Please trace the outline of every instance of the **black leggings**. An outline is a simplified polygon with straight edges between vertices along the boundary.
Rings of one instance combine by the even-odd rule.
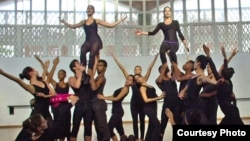
[[[72,106],[70,103],[59,103],[61,104],[57,107],[52,107],[52,111],[54,116],[54,124],[56,131],[56,138],[59,139],[64,139],[66,137],[68,141],[70,138],[71,122],[71,110],[70,110]],[[58,126],[55,126],[56,125]]]
[[[98,141],[110,141],[110,137],[111,137],[110,135],[109,128],[108,126],[106,113],[107,109],[107,104],[104,100],[100,100],[96,102],[93,102],[92,107],[93,111],[93,115],[94,123],[97,134]]]
[[[157,106],[153,107],[147,106],[148,107],[144,107],[144,111],[145,113],[148,117],[149,121],[147,130],[146,134],[145,141],[159,141],[160,139],[160,122],[157,117]]]
[[[140,128],[140,133],[141,137],[139,138],[143,139],[144,138],[145,126],[145,114],[143,110],[143,105],[139,104],[137,103],[139,102],[131,101],[131,107],[130,105],[131,111],[131,112],[133,123],[133,127],[134,135],[136,139],[140,139],[137,137],[139,137],[138,132],[138,116],[139,114]]]
[[[114,129],[115,127],[120,136],[124,135],[125,134],[124,131],[122,120],[122,118],[124,114],[124,112],[122,111],[117,111],[113,112],[113,113],[108,123],[109,129],[110,129],[110,133],[111,137],[115,136]]]
[[[93,42],[89,42],[85,41],[81,47],[81,49],[80,60],[84,67],[85,66],[87,65],[87,60],[86,56],[88,52],[90,52],[89,56],[89,60],[88,67],[89,69],[93,69],[94,64],[95,60],[95,57],[99,55],[100,48],[101,50],[102,48],[102,41],[98,39],[99,40],[97,40]]]
[[[169,56],[170,54],[170,61],[173,62],[177,63],[177,57],[176,52],[178,51],[179,47],[179,43],[169,43],[165,41],[163,41],[160,47],[160,53],[159,51],[161,61],[162,63],[163,64],[167,62],[167,58],[166,55],[167,51],[170,51]]]
[[[84,124],[84,136],[91,136],[92,134],[92,118],[93,114],[92,113],[91,104],[77,103],[75,106],[75,107],[73,115],[73,125],[71,133],[71,137],[77,137],[81,121],[83,118]]]

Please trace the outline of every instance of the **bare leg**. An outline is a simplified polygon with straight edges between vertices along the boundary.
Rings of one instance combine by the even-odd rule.
[[[91,139],[92,141],[91,136],[86,136],[84,137],[85,141],[91,141]]]
[[[77,138],[75,137],[70,137],[70,141],[77,141]]]

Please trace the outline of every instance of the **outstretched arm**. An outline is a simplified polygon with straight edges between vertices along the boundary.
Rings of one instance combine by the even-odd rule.
[[[151,71],[156,61],[159,54],[160,53],[157,53],[154,58],[150,65],[149,66],[145,75],[144,74],[144,79],[147,81],[148,80],[151,73]]]
[[[237,53],[238,52],[237,48],[233,48],[231,55],[227,58],[226,54],[225,49],[224,47],[221,47],[221,51],[224,59],[224,64],[222,65],[221,66],[219,70],[219,74],[221,74],[221,72],[226,65],[227,67],[227,65]]]
[[[84,25],[83,24],[85,23],[85,20],[83,20],[76,24],[70,24],[63,19],[58,18],[60,19],[58,20],[66,26],[70,28],[75,29],[80,27]]]
[[[49,73],[48,72],[47,81],[49,84],[50,82],[55,89],[56,86],[56,82],[53,78],[54,73],[59,62],[59,57],[57,56],[53,61],[53,65]]]
[[[165,97],[166,94],[164,92],[159,96],[152,98],[148,98],[146,93],[146,89],[147,89],[145,86],[141,86],[140,88],[140,92],[143,99],[145,103],[147,103],[159,100]]]
[[[124,17],[117,21],[113,23],[108,23],[102,20],[98,19],[96,19],[97,24],[99,24],[105,27],[112,28],[116,26],[126,19],[127,17],[127,15],[124,16]]]
[[[30,93],[33,94],[35,93],[35,88],[32,86],[25,83],[20,79],[12,75],[5,72],[1,69],[0,70],[0,74],[13,81],[20,85],[20,86]]]
[[[215,65],[210,55],[210,48],[204,44],[203,45],[203,50],[205,53],[207,57],[209,65],[216,80],[219,80],[220,78],[219,73],[218,73]]]
[[[161,28],[160,27],[161,25],[160,22],[152,32],[145,32],[138,30],[135,31],[135,34],[138,35],[155,35]]]
[[[111,54],[114,60],[122,72],[125,78],[127,78],[128,74],[129,75],[127,71],[123,65],[119,62],[116,56],[112,53]]]
[[[100,99],[112,101],[118,101],[127,95],[129,91],[129,88],[127,87],[123,87],[120,93],[115,97],[113,95],[109,96],[106,96],[99,94],[98,97]]]
[[[42,76],[41,74],[42,80],[44,80],[45,82],[48,73],[48,69],[50,62],[51,61],[47,60],[44,62],[42,61],[38,55],[34,55],[34,56],[38,61],[42,67],[43,69]]]

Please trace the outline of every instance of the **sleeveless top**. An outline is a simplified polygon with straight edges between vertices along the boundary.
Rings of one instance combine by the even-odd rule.
[[[75,94],[75,96],[78,96],[79,98],[78,102],[76,103],[78,104],[85,103],[83,104],[91,103],[90,99],[91,97],[91,90],[90,85],[88,85],[81,83],[80,87],[78,88],[71,87]]]
[[[150,87],[143,85],[140,87],[146,87],[146,94],[148,98],[153,98],[157,97],[156,91],[154,87]],[[152,101],[154,102],[147,102],[149,103],[144,102],[144,106],[145,108],[147,107],[150,108],[148,107],[152,108],[153,106],[153,108],[157,107],[157,101]]]
[[[90,42],[95,41],[98,39],[100,40],[100,36],[98,34],[98,26],[96,22],[96,20],[94,20],[93,23],[92,23],[89,25],[86,24],[86,21],[83,26],[85,33],[86,37],[86,41]]]
[[[141,108],[144,104],[144,101],[140,93],[140,89],[139,91],[140,87],[140,84],[135,84],[131,86],[132,90],[131,103],[135,103],[136,104],[132,106],[141,106]]]
[[[188,105],[185,105],[189,108],[194,109],[198,109],[196,108],[200,109],[202,107],[200,107],[201,105],[199,95],[202,88],[202,85],[198,85],[197,82],[197,78],[199,77],[195,77],[189,80],[187,85],[188,85],[187,93],[186,98],[186,104]]]
[[[104,81],[97,90],[91,92],[92,94],[91,93],[92,97],[92,102],[105,101],[97,98],[97,94],[103,94],[104,87],[106,83],[106,77]]]
[[[49,111],[50,100],[49,98],[45,98],[34,95],[35,101],[34,110],[33,108],[32,114],[40,113],[41,114],[46,118],[46,117],[50,117],[51,115],[50,116]],[[35,90],[35,92],[40,92],[46,94],[44,95],[49,95],[50,90],[49,89],[47,85],[44,81],[42,81],[44,84],[44,88],[31,84],[34,86]]]
[[[126,95],[125,96],[121,98],[121,99],[117,101],[113,101],[112,104],[112,113],[119,112],[123,112],[122,103],[122,102],[124,99]],[[113,96],[116,97],[118,96],[122,89],[122,87],[116,90],[115,91]]]
[[[178,93],[177,86],[176,82],[170,79],[168,80],[163,80],[160,86],[161,90],[165,92],[166,92],[166,96],[164,98],[164,102],[163,106],[174,106],[178,104],[179,104],[180,100],[178,96]]]
[[[61,87],[60,88],[59,83],[57,83],[55,89],[56,93],[59,94],[68,94],[69,92],[69,87],[68,83],[66,83],[66,87]]]

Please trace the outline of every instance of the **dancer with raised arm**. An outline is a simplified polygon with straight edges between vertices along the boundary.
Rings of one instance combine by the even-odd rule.
[[[20,73],[19,78],[10,74],[9,74],[1,69],[0,70],[0,74],[11,80],[15,82],[28,92],[33,95],[35,99],[35,103],[34,108],[32,111],[31,115],[37,114],[38,113],[44,116],[44,117],[49,123],[49,125],[52,125],[53,121],[52,122],[52,117],[49,111],[50,99],[52,97],[56,95],[56,94],[53,88],[45,81],[44,82],[40,76],[39,78],[39,74],[38,71],[33,68],[29,66],[28,66],[23,69],[22,73]],[[23,128],[21,132],[19,134],[16,139],[16,141],[22,140],[24,138],[31,136],[31,134],[26,131],[27,130]],[[29,82],[27,85],[22,79],[26,78]]]
[[[173,112],[176,125],[177,124],[181,124],[181,101],[179,97],[178,96],[178,92],[176,80],[171,76],[169,76],[170,71],[168,67],[167,62],[159,67],[159,73],[160,73],[156,80],[157,87],[158,86],[161,90],[161,91],[166,93],[166,95],[164,98],[163,105],[162,103],[161,121],[161,128],[160,133],[161,141],[163,140],[163,138],[168,121],[168,118],[165,113],[166,109],[167,108],[168,108]]]
[[[135,74],[135,78],[136,82],[141,86],[139,88],[141,96],[142,96],[144,104],[143,109],[144,112],[147,116],[149,120],[148,126],[146,134],[145,141],[159,141],[161,137],[160,136],[160,121],[158,120],[157,113],[157,100],[159,100],[165,97],[165,93],[164,92],[160,95],[159,96],[156,94],[156,90],[153,86],[148,84],[142,76],[137,74],[136,76]]]
[[[179,37],[180,38],[184,45],[188,52],[189,50],[189,49],[187,41],[184,37],[183,33],[181,32],[178,20],[173,20],[172,17],[172,10],[169,6],[165,7],[163,11],[164,17],[164,21],[159,23],[158,24],[154,30],[150,32],[136,31],[136,35],[155,35],[161,29],[164,35],[164,39],[162,43],[161,44],[159,52],[160,53],[160,57],[162,64],[166,63],[167,61],[166,53],[169,51],[171,58],[170,59],[171,63],[172,61],[176,63],[177,63],[177,57],[176,52],[177,52],[179,48],[179,44],[177,36],[177,32]]]
[[[97,133],[97,137],[98,141],[110,141],[111,136],[110,135],[109,127],[108,127],[106,111],[107,111],[107,105],[106,101],[98,98],[98,94],[103,94],[106,81],[105,73],[108,65],[106,60],[101,59],[97,61],[96,60],[93,71],[92,69],[88,69],[88,73],[90,76],[91,97],[91,98],[93,114],[93,118],[95,127]],[[95,78],[95,69],[97,71],[97,75]]]
[[[76,141],[80,126],[82,120],[83,120],[84,126],[84,141],[91,141],[92,135],[92,118],[93,114],[92,110],[91,93],[91,89],[90,85],[83,82],[82,77],[83,73],[81,72],[85,71],[86,68],[85,67],[81,65],[79,61],[75,59],[73,59],[70,64],[69,66],[71,71],[75,74],[74,75],[69,77],[68,82],[69,85],[73,90],[76,96],[80,97],[79,98],[78,102],[75,104],[75,108],[73,112],[73,119],[72,117],[73,125],[71,131],[70,137],[70,141]]]
[[[122,17],[120,20],[113,23],[108,23],[100,19],[95,19],[93,16],[95,12],[95,9],[93,5],[88,5],[86,13],[87,13],[88,18],[86,19],[81,20],[79,23],[75,24],[70,24],[63,19],[59,19],[60,21],[61,22],[68,27],[73,29],[78,28],[83,28],[85,32],[86,36],[86,38],[84,42],[81,47],[80,60],[80,61],[86,68],[87,64],[87,60],[86,55],[89,51],[90,52],[89,57],[88,67],[89,69],[93,69],[94,64],[96,55],[97,56],[99,56],[99,52],[103,47],[102,41],[98,33],[98,25],[104,26],[105,27],[112,28],[116,26],[126,19],[127,16]]]
[[[134,76],[132,75],[128,75],[128,78],[127,76],[126,81],[123,87],[121,87],[115,90],[113,95],[108,96],[104,96],[104,94],[99,94],[98,97],[100,99],[112,101],[112,114],[108,123],[109,129],[110,129],[111,137],[113,141],[118,141],[118,139],[114,132],[114,129],[115,127],[120,136],[120,139],[126,138],[127,137],[124,131],[122,118],[124,114],[123,105],[122,107],[122,102],[127,95],[128,95],[130,86],[132,86],[134,82]]]
[[[135,82],[132,86],[132,93],[130,105],[131,112],[133,123],[133,129],[134,135],[137,141],[140,140],[138,139],[144,140],[145,124],[145,115],[143,109],[143,108],[144,103],[139,90],[139,85]],[[156,61],[159,54],[156,54],[154,58],[148,67],[146,74],[143,76],[144,80],[148,80],[151,73],[151,71]],[[112,53],[111,54],[114,60],[120,69],[123,73],[125,78],[127,78],[129,74],[128,73],[124,66],[119,62],[117,57]],[[142,67],[138,65],[134,67],[134,75],[138,75],[137,74],[141,75],[142,73]],[[139,139],[138,124],[138,117],[139,115],[140,129],[140,137]]]
[[[228,64],[226,55],[224,47],[221,48],[221,52],[222,52],[224,58],[224,62],[223,67],[220,74],[218,73],[214,64],[211,58],[210,54],[210,50],[207,46],[203,45],[204,52],[205,52],[207,56],[213,73],[216,79],[216,80],[220,80],[220,81],[215,90],[217,91],[205,92],[204,92],[200,95],[203,97],[210,97],[216,95],[218,102],[218,106],[219,104],[220,108],[224,115],[223,119],[220,121],[219,125],[244,125],[244,124],[240,116],[239,110],[237,106],[233,104],[232,104],[233,84],[231,80],[232,77],[234,73],[235,73],[233,68],[232,67],[228,67]]]

